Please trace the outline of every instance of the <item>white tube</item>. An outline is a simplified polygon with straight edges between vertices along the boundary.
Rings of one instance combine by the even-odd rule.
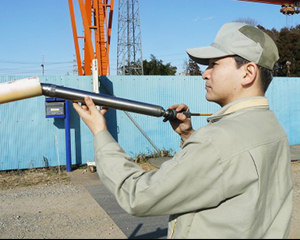
[[[8,82],[0,83],[0,104],[15,101],[33,97],[40,96],[42,95],[42,91],[41,86],[39,79],[39,77],[30,77],[32,78],[27,78]]]

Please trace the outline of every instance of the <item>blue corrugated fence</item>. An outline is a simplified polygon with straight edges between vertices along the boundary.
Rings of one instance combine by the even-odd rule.
[[[63,119],[45,118],[45,97],[41,96],[0,105],[0,170],[26,169],[51,166],[66,165],[65,132]],[[213,113],[219,109],[218,105],[205,101],[205,83],[200,77],[182,76],[111,76],[100,78],[100,92],[127,99],[159,105],[166,109],[171,105],[182,102],[187,104],[192,112],[205,113]],[[179,136],[175,134],[168,123],[162,123],[163,118],[152,117],[134,113],[126,113],[120,110],[110,109],[106,117],[109,128],[115,138],[127,153],[133,157],[141,153],[156,152],[155,148],[175,151],[179,151]],[[275,78],[272,83],[267,93],[271,107],[287,132],[291,145],[300,144],[300,92],[300,78]],[[71,123],[71,152],[72,164],[84,164],[88,161],[93,161],[94,156],[93,149],[93,136],[89,130],[70,105]],[[88,91],[92,91],[92,76],[40,76],[40,81]],[[194,129],[206,125],[206,117],[193,117],[193,123]],[[0,78],[0,83],[29,77],[25,76],[21,77],[8,76]],[[147,140],[145,133],[151,141]]]

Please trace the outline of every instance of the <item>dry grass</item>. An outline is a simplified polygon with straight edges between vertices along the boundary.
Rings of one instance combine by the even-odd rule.
[[[4,171],[0,172],[0,190],[13,189],[13,188],[24,187],[41,184],[45,184],[49,185],[60,182],[69,182],[70,180],[64,169],[59,169],[55,167],[49,167],[51,168],[46,168],[30,169],[22,170]]]
[[[139,163],[139,164],[144,170],[148,171],[152,170],[156,170],[157,168],[149,163],[150,162],[142,162],[144,163]]]
[[[70,178],[67,173],[65,167],[50,167],[46,168],[40,168],[32,169],[18,170],[4,171],[0,171],[0,190],[4,190],[32,186],[39,184],[50,185],[57,183],[61,183],[65,182],[66,183],[70,182]],[[136,163],[146,170],[152,170],[156,168],[147,162]],[[76,168],[88,168],[85,164]]]

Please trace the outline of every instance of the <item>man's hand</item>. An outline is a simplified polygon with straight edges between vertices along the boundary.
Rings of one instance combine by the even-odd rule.
[[[87,105],[81,105],[81,107],[78,103],[74,102],[73,105],[74,108],[82,119],[92,132],[95,137],[97,135],[96,134],[102,130],[107,130],[106,119],[105,121],[104,115],[107,111],[107,109],[103,109],[99,111],[90,97],[85,97],[85,104]]]
[[[187,112],[189,111],[188,107],[184,104],[178,104],[169,107],[170,109],[174,109],[177,113],[177,118],[173,120],[169,120],[172,127],[174,131],[180,135],[182,140],[184,141],[190,137],[195,130],[193,130],[191,122],[191,118],[186,117],[182,112]],[[163,120],[166,121],[168,120]]]

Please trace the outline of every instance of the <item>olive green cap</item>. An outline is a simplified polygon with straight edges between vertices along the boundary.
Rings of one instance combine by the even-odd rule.
[[[223,25],[219,31],[214,41],[210,46],[206,47],[195,48],[185,50],[191,59],[200,64],[207,65],[209,64],[209,59],[237,55],[268,69],[272,70],[275,64],[279,60],[279,55],[277,47],[275,43],[270,36],[262,31],[258,28],[254,26],[245,23],[237,22],[231,22]]]

